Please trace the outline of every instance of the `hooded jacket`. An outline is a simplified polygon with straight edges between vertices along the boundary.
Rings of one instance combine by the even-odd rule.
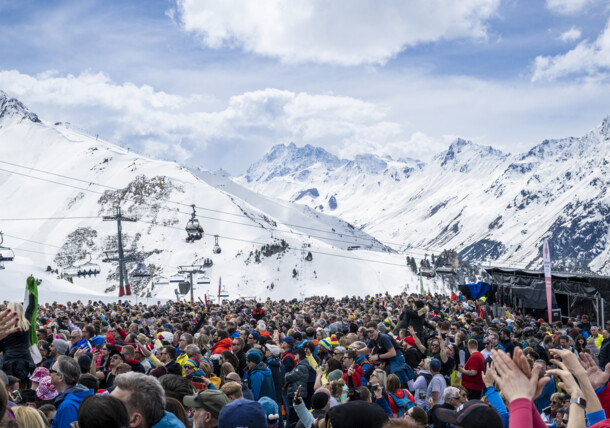
[[[264,362],[260,362],[251,370],[246,371],[245,379],[256,401],[257,401],[262,397],[267,397],[275,401],[276,397],[275,388],[272,373],[268,366]]]
[[[154,425],[151,426],[151,428],[186,428],[180,419],[171,412],[165,411],[164,416],[161,420]]]
[[[284,367],[281,361],[276,357],[271,357],[267,362],[268,367],[271,371],[275,389],[275,396],[274,400],[279,404],[283,403],[282,402],[282,388],[285,376],[285,372]]]
[[[216,343],[211,349],[213,355],[221,354],[222,352],[226,350],[231,351],[232,345],[232,339],[230,338],[225,338]]]
[[[94,394],[94,389],[89,389],[82,385],[75,385],[63,391],[55,400],[54,404],[57,410],[51,428],[70,428],[70,424],[78,419],[77,416],[79,407],[82,401],[88,396]]]
[[[309,376],[309,371],[310,365],[309,360],[305,359],[299,362],[296,366],[291,372],[286,374],[285,379],[288,384],[287,391],[288,397],[293,397],[298,387],[301,386],[301,391],[300,393],[303,398],[307,398],[307,384]]]

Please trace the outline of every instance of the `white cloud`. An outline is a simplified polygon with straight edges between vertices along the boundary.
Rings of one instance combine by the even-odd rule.
[[[422,2],[395,0],[380,1],[366,0],[336,0],[331,2],[320,0],[297,1],[287,0],[177,0],[177,12],[169,13],[180,21],[183,29],[198,36],[205,46],[215,49],[226,47],[243,49],[248,52],[281,59],[285,62],[314,62],[344,65],[382,64],[408,47],[445,39],[468,38],[482,39],[487,36],[486,21],[496,13],[501,0],[429,0]]]
[[[117,84],[103,73],[83,73],[79,75],[60,76],[53,72],[47,72],[32,76],[12,70],[0,72],[0,87],[27,104],[45,120],[54,121],[69,121],[84,127],[106,130],[101,136],[149,155],[183,162],[198,157],[193,155],[214,146],[239,142],[244,146],[254,146],[259,155],[269,143],[293,141],[324,145],[338,150],[340,146],[348,145],[353,147],[372,141],[379,143],[399,138],[403,128],[397,124],[383,120],[387,111],[376,105],[356,98],[324,94],[308,94],[270,88],[248,92],[231,97],[223,108],[213,111],[203,111],[196,102],[206,98],[205,94],[195,94],[187,98],[158,91],[149,86],[137,86],[130,83]]]
[[[596,0],[546,0],[546,7],[550,10],[557,13],[565,15],[570,15],[579,12],[585,8],[589,4],[593,3]]]
[[[572,42],[580,39],[581,37],[581,31],[575,27],[572,27],[571,29],[565,32],[560,35],[559,39],[564,42]]]
[[[573,49],[564,54],[553,56],[538,56],[535,60],[532,81],[543,80],[553,80],[567,75],[576,74],[584,74],[588,76],[596,77],[604,74],[604,70],[610,69],[610,19],[605,28],[598,38],[594,42],[582,41]]]

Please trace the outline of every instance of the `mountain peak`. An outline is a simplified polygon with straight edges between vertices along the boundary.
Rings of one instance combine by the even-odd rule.
[[[505,156],[502,152],[490,146],[483,146],[473,143],[472,141],[463,139],[458,137],[454,140],[446,151],[435,156],[435,159],[441,160],[441,167],[448,167],[451,163],[458,164],[466,164],[475,159],[480,158],[480,159],[489,157],[494,158],[501,158]],[[460,170],[464,172],[465,170],[463,165]]]
[[[601,124],[598,129],[599,129],[600,136],[601,135],[607,138],[610,138],[610,114],[603,119],[603,120]]]
[[[41,121],[40,120],[37,115],[31,112],[18,100],[14,98],[10,98],[4,91],[0,90],[0,121],[4,118],[11,117],[19,117],[23,119],[26,118],[33,122],[37,123]]]
[[[307,177],[309,168],[319,163],[323,165],[326,169],[333,170],[345,162],[321,147],[315,147],[309,144],[299,148],[293,141],[287,145],[281,144],[273,146],[261,160],[250,166],[247,171],[245,177],[248,182],[261,180],[268,181],[275,177],[280,176],[294,175],[296,179],[301,180]]]

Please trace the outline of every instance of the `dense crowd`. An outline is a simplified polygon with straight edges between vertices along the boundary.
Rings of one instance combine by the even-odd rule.
[[[26,303],[5,302],[0,311],[0,403],[1,425],[34,428],[204,427],[297,428],[326,427],[425,427],[502,428],[610,426],[610,387],[610,323],[599,327],[586,316],[552,323],[507,308],[495,309],[483,299],[472,301],[460,295],[381,295],[345,298],[313,297],[300,301],[225,301],[220,305],[185,302],[147,304],[87,302],[39,304],[31,291]]]

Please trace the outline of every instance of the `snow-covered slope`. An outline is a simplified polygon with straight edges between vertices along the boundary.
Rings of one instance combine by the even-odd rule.
[[[526,153],[511,155],[461,139],[455,140],[447,150],[434,156],[430,163],[379,158],[373,155],[355,156],[353,160],[342,160],[313,147],[298,148],[293,144],[276,146],[260,161],[252,165],[245,175],[235,180],[255,191],[307,205],[319,211],[331,212],[398,250],[429,249],[438,251],[450,248],[457,249],[467,260],[492,260],[499,264],[521,267],[540,267],[540,249],[544,236],[550,239],[555,265],[570,268],[587,266],[595,272],[610,274],[610,116],[599,126],[582,137],[544,141]],[[277,171],[267,175],[263,171]]]
[[[220,174],[189,170],[173,163],[148,159],[60,124],[45,123],[16,100],[10,99],[0,90],[0,229],[5,235],[5,245],[15,250],[15,261],[4,263],[6,270],[0,270],[0,285],[8,296],[22,296],[25,279],[30,273],[44,277],[43,287],[59,300],[117,295],[118,271],[116,263],[103,263],[104,250],[116,247],[117,223],[103,221],[102,216],[113,214],[115,205],[120,205],[124,215],[138,218],[136,223],[123,222],[123,238],[126,251],[134,253],[134,261],[127,266],[130,273],[135,269],[135,261],[142,261],[158,275],[167,278],[176,273],[178,266],[203,263],[206,258],[213,259],[213,266],[205,270],[211,285],[196,285],[195,296],[202,297],[204,292],[217,293],[220,277],[231,297],[252,296],[290,299],[304,295],[362,295],[417,287],[417,279],[405,267],[404,258],[380,244],[371,236],[336,218],[305,207],[263,197],[239,186]],[[49,266],[62,272],[72,265],[82,265],[90,258],[101,266],[102,274],[89,278],[74,278],[73,285],[51,273],[41,273]],[[174,298],[175,285],[162,281],[153,287],[150,278],[132,278],[132,288],[158,298]],[[185,243],[185,225],[190,216],[192,203],[197,206],[197,215],[205,231],[205,238],[193,244]],[[219,235],[221,254],[213,254],[214,235]],[[361,252],[346,251],[350,245],[360,245]],[[304,260],[310,250],[313,261]]]

